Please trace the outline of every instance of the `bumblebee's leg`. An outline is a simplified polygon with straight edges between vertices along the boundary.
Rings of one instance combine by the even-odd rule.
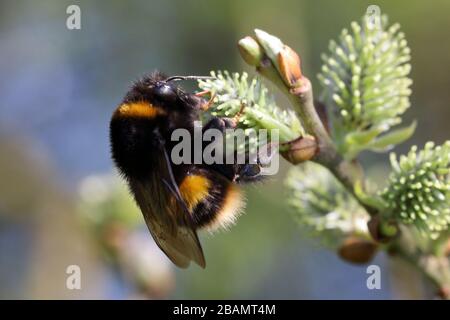
[[[206,95],[211,93],[211,90],[205,90],[203,91],[202,91],[195,93],[195,96],[200,97],[202,97]]]
[[[205,103],[201,105],[200,109],[204,111],[207,111],[212,105],[214,102],[215,94],[216,93],[212,94],[209,100]],[[199,97],[203,97],[204,95],[211,94],[211,91],[209,90],[204,90],[206,91],[202,91],[195,94],[195,96]]]
[[[272,159],[277,153],[277,148],[274,146],[278,145],[274,143],[269,143],[260,147],[258,153],[254,155],[250,155],[247,159],[248,163],[240,165],[235,165],[235,175],[233,180],[238,183],[248,183],[258,181],[264,178],[263,171],[265,167],[269,166]]]
[[[205,125],[203,128],[203,134],[206,130],[211,129],[217,129],[223,132],[227,129],[232,129],[236,128],[236,123],[233,119],[229,118],[226,118],[212,117]]]
[[[244,165],[239,165],[235,167],[235,173],[233,179],[236,183],[249,183],[253,182],[258,181],[262,178],[261,173],[261,167],[257,164],[242,164]]]
[[[241,105],[240,109],[232,119],[236,124],[239,122],[240,118],[242,115],[246,106],[246,104],[245,103],[241,103]]]
[[[203,134],[209,129],[216,129],[221,131],[223,135],[226,129],[233,129],[237,126],[233,119],[227,118],[223,118],[213,117],[203,128]],[[204,167],[211,169],[216,172],[227,178],[230,181],[234,180],[235,172],[234,164],[226,164],[225,157],[221,163],[215,163],[207,165],[204,165]],[[203,149],[215,141],[208,141],[203,143]]]
[[[269,165],[273,157],[277,152],[274,143],[269,143],[260,147],[259,148],[258,153],[254,154],[246,155],[246,160],[244,164],[227,164],[224,158],[223,164],[213,164],[208,166],[208,167],[221,174],[231,181],[239,183],[248,183],[258,181],[264,178],[263,169]],[[235,128],[241,114],[245,105],[243,105],[241,109],[234,118],[220,118],[214,117],[205,125],[204,130],[205,131],[212,128],[221,130],[223,132],[229,128]],[[204,147],[210,143],[209,141]]]

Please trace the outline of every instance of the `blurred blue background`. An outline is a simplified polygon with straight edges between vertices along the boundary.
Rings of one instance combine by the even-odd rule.
[[[286,196],[282,187],[286,163],[278,175],[263,185],[247,188],[247,212],[230,232],[202,236],[208,265],[205,271],[193,266],[187,270],[176,270],[155,247],[148,233],[142,226],[142,219],[115,175],[109,153],[108,128],[110,116],[133,80],[157,68],[171,75],[206,75],[211,70],[252,71],[242,64],[235,43],[257,27],[279,36],[301,54],[304,72],[314,79],[320,67],[320,54],[341,29],[362,16],[370,4],[377,4],[392,22],[400,22],[412,49],[413,85],[412,107],[406,114],[405,124],[418,118],[419,126],[414,137],[398,150],[403,152],[412,144],[433,140],[440,143],[449,137],[450,99],[450,42],[448,37],[450,1],[292,1],[288,0],[226,1],[109,1],[3,0],[0,4],[0,203],[0,298],[117,298],[196,298],[349,299],[415,298],[423,296],[423,288],[417,275],[397,262],[389,262],[380,254],[375,261],[382,269],[382,290],[368,290],[366,286],[366,266],[350,266],[308,236],[294,223],[284,200]],[[75,264],[82,270],[82,290],[67,290],[66,285],[66,267]],[[73,3],[81,7],[81,30],[68,30],[66,8]],[[372,167],[387,162],[387,155],[364,154],[363,162]],[[118,211],[117,225],[97,217],[114,210]],[[132,215],[131,222],[124,223],[121,214]]]

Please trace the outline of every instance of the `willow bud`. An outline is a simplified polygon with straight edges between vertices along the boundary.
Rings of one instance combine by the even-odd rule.
[[[296,52],[288,46],[286,44],[278,55],[278,61],[279,71],[285,83],[290,87],[295,87],[299,86],[302,77],[301,66],[301,62],[300,58]]]
[[[259,65],[264,54],[262,49],[256,40],[249,36],[246,37],[241,39],[238,43],[238,48],[241,55],[245,62],[252,66],[257,66]]]
[[[286,151],[282,151],[281,154],[285,159],[293,164],[297,164],[311,159],[315,156],[318,149],[317,140],[312,136],[308,135],[299,138],[295,140],[289,142],[285,144],[289,147]]]
[[[342,244],[338,250],[338,255],[345,261],[357,264],[364,264],[370,262],[373,258],[377,250],[377,245],[373,242],[354,236],[350,236],[344,240]]]

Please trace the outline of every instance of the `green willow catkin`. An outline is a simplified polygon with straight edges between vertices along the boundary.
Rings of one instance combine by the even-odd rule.
[[[290,194],[288,201],[293,210],[294,216],[300,225],[306,227],[306,229],[314,235],[320,236],[322,242],[328,246],[333,247],[340,244],[345,236],[351,234],[358,234],[362,235],[367,234],[367,222],[369,218],[366,212],[359,205],[355,200],[331,174],[328,170],[317,164],[311,163],[305,163],[300,166],[292,168],[289,172],[286,184]]]
[[[413,146],[407,155],[402,155],[398,160],[395,154],[391,154],[391,163],[393,171],[390,177],[390,182],[388,187],[381,192],[381,196],[388,204],[388,211],[387,218],[392,218],[405,224],[412,225],[416,227],[422,234],[427,235],[433,239],[438,237],[441,232],[448,229],[450,222],[450,141],[447,142],[441,146],[435,146],[433,142],[428,142],[425,146],[423,150],[418,151],[416,146]]]
[[[322,97],[328,109],[332,123],[333,137],[341,153],[348,158],[354,158],[361,150],[383,150],[395,144],[402,142],[411,136],[415,127],[415,123],[407,128],[392,132],[385,136],[379,136],[401,122],[400,116],[410,107],[409,97],[411,93],[410,87],[412,80],[408,78],[411,68],[409,63],[410,57],[410,50],[405,39],[405,34],[399,31],[400,27],[398,23],[387,28],[387,20],[384,16],[379,25],[373,25],[368,17],[364,17],[361,25],[353,21],[350,31],[344,28],[337,42],[332,40],[329,45],[329,53],[322,56],[324,62],[321,72],[318,76],[323,88]]]
[[[287,142],[304,135],[304,131],[300,122],[292,110],[284,110],[278,107],[273,97],[268,93],[268,89],[256,78],[249,80],[247,73],[238,74],[238,73],[231,74],[227,71],[219,72],[211,72],[211,76],[216,79],[200,80],[198,85],[201,89],[210,91],[215,96],[213,105],[211,108],[211,114],[215,116],[233,118],[239,113],[238,122],[238,127],[245,129],[277,129],[279,133],[280,142]]]

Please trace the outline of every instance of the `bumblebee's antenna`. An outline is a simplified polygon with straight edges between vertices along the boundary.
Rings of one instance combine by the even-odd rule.
[[[207,76],[173,76],[168,78],[164,81],[168,82],[173,81],[188,80],[192,80],[205,79],[203,80],[211,79],[215,79],[215,77]]]

